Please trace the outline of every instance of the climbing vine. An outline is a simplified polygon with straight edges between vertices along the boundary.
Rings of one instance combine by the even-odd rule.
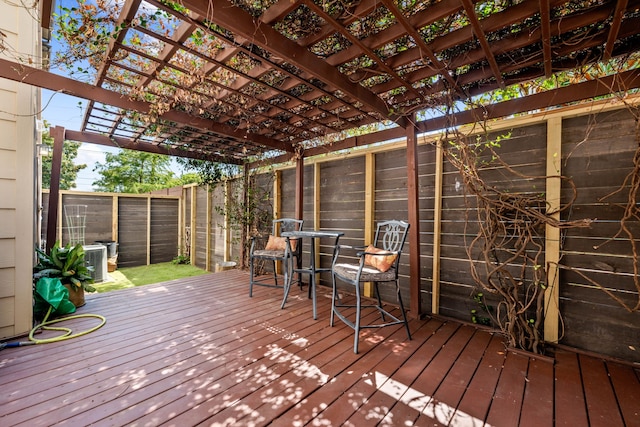
[[[465,244],[473,281],[483,291],[474,293],[474,299],[505,335],[509,346],[537,353],[542,353],[544,340],[542,329],[544,318],[544,296],[547,285],[544,255],[544,234],[546,225],[559,228],[588,227],[591,220],[563,221],[556,219],[556,214],[570,209],[577,193],[575,186],[568,177],[558,176],[572,191],[572,197],[556,210],[548,208],[544,191],[511,192],[488,184],[483,178],[487,171],[500,167],[510,179],[519,179],[543,183],[549,176],[525,176],[503,161],[498,152],[502,142],[509,139],[510,134],[500,135],[491,140],[486,130],[479,136],[468,135],[451,126],[439,143],[443,146],[445,157],[457,170],[460,174],[469,206],[468,212],[473,212],[474,218],[467,218],[467,234],[473,226],[478,227],[470,241]],[[496,306],[490,310],[483,297],[483,292],[492,295],[498,300]],[[488,323],[488,318],[483,318],[476,310],[471,316],[479,323]]]
[[[229,227],[235,237],[232,242],[241,244],[241,260],[245,263],[248,259],[247,255],[250,244],[250,237],[270,231],[273,218],[273,207],[271,199],[272,174],[262,174],[258,176],[254,173],[245,173],[242,180],[238,179],[221,181],[215,185],[229,184],[227,188],[226,203],[215,207],[216,212],[226,218],[227,223],[220,226]],[[258,185],[257,181],[266,179],[267,177],[269,182],[261,181]]]

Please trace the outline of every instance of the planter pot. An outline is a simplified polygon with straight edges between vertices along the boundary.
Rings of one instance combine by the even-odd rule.
[[[75,306],[77,308],[85,305],[85,293],[83,288],[70,285],[71,284],[63,284],[63,286],[67,288],[69,292],[69,299]]]

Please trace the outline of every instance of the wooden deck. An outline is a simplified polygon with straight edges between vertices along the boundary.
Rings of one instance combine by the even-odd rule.
[[[499,337],[467,325],[432,319],[410,322],[414,340],[408,341],[402,326],[365,331],[358,356],[352,352],[353,331],[341,323],[329,328],[330,298],[320,291],[317,322],[312,319],[310,299],[296,287],[285,310],[278,309],[282,291],[257,286],[253,298],[248,298],[248,274],[234,270],[199,277],[90,296],[78,313],[97,313],[107,317],[107,324],[96,332],[63,342],[7,349],[0,352],[0,425],[121,426],[194,425],[273,426],[410,426],[479,426],[485,423],[494,426],[640,426],[640,368],[557,349],[554,362],[506,351]],[[74,330],[94,321],[75,320]]]

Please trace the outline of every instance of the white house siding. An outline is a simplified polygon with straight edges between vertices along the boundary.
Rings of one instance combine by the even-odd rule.
[[[0,79],[0,339],[28,333],[32,326],[32,287],[31,280],[34,252],[35,192],[35,148],[36,144],[35,119],[39,103],[39,90],[27,85]],[[36,20],[39,12],[35,9],[26,10],[27,6],[35,3],[3,2],[0,6],[0,28],[3,48],[0,55],[15,62],[28,61],[33,65],[39,62],[39,26]]]

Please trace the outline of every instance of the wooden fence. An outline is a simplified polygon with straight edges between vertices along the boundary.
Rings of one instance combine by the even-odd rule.
[[[176,196],[150,195],[135,195],[108,193],[95,193],[67,191],[61,191],[60,195],[57,231],[57,240],[65,244],[71,241],[80,241],[86,244],[93,244],[98,241],[110,241],[117,242],[117,265],[121,268],[170,261],[177,256],[179,251],[180,197]],[[46,190],[43,195],[43,218],[47,218],[48,199],[49,195]],[[46,236],[47,223],[43,222],[42,236]],[[76,239],[74,233],[82,233],[83,240]],[[81,231],[80,221],[85,225]],[[77,219],[72,216],[81,217]]]
[[[629,188],[617,193],[634,167],[633,160],[638,144],[635,119],[629,109],[602,104],[591,109],[577,108],[499,122],[490,129],[489,138],[508,135],[496,149],[508,167],[496,165],[482,170],[484,183],[507,192],[545,195],[550,207],[569,198],[572,190],[559,179],[545,179],[546,174],[570,176],[579,193],[572,210],[562,213],[562,220],[593,219],[591,227],[564,230],[548,228],[541,241],[545,249],[545,263],[550,272],[544,315],[553,319],[559,312],[561,321],[546,324],[545,336],[551,341],[628,360],[640,361],[640,313],[624,309],[620,302],[633,307],[639,299],[635,281],[632,242],[624,236],[617,236]],[[119,265],[137,265],[171,260],[179,251],[190,256],[192,264],[213,271],[220,261],[241,261],[242,241],[223,211],[231,198],[241,197],[241,179],[212,187],[190,186],[181,189],[181,196],[138,196],[62,193],[62,207],[68,204],[91,205],[91,215],[87,217],[87,240],[118,240],[120,252]],[[465,193],[461,175],[444,157],[436,142],[439,136],[420,136],[418,145],[420,257],[420,307],[410,307],[414,315],[438,314],[470,322],[472,310],[479,308],[474,296],[479,291],[471,276],[468,245],[478,229],[475,200]],[[408,219],[406,151],[404,140],[304,160],[304,228],[344,231],[344,244],[360,244],[371,240],[376,220]],[[259,202],[276,217],[294,217],[295,207],[295,169],[291,164],[259,172],[253,178],[264,193]],[[401,262],[401,290],[405,301],[409,301],[409,252],[417,250],[407,243]],[[321,246],[318,254],[321,267],[329,266],[331,248]],[[636,244],[640,236],[640,225],[636,217],[628,225]],[[393,291],[382,296],[393,303]],[[497,302],[487,294],[489,305]],[[320,281],[328,286],[328,276]]]
[[[544,315],[552,319],[560,314],[560,322],[547,322],[545,334],[551,341],[628,360],[640,361],[640,313],[624,309],[620,300],[632,308],[639,299],[634,280],[633,244],[623,236],[617,236],[623,211],[620,205],[628,195],[628,188],[616,193],[634,167],[633,159],[638,146],[634,116],[628,109],[603,105],[592,109],[571,109],[500,122],[489,131],[489,138],[507,136],[496,149],[509,168],[495,165],[482,171],[484,183],[507,192],[545,195],[550,207],[570,198],[571,189],[559,179],[544,179],[546,175],[565,175],[572,179],[579,193],[572,210],[562,213],[562,220],[593,219],[591,227],[565,230],[561,234],[557,228],[548,228],[541,241],[545,248],[545,263],[550,272]],[[470,260],[466,248],[478,229],[475,200],[465,192],[461,175],[442,155],[435,143],[437,137],[422,136],[418,147],[421,308],[409,307],[423,315],[434,313],[470,322],[472,310],[480,309],[474,296],[480,291],[470,275]],[[406,152],[404,140],[364,149],[306,159],[304,169],[304,227],[344,231],[344,244],[360,244],[371,239],[375,221],[387,219],[408,219]],[[238,241],[230,248],[223,243],[224,221],[208,206],[224,204],[224,186],[213,189],[195,188],[188,191],[185,206],[189,218],[189,197],[196,197],[196,216],[191,226],[196,232],[193,248],[196,266],[211,265],[210,253],[218,258],[239,260]],[[295,170],[291,165],[267,171],[256,181],[265,184],[268,195],[264,200],[278,217],[294,217]],[[409,301],[409,253],[416,249],[407,244],[401,262],[403,299]],[[324,268],[330,264],[330,248],[320,247],[319,261]],[[637,217],[629,225],[636,243],[640,233]],[[487,305],[495,306],[497,300],[486,294]],[[393,302],[393,291],[382,296]],[[328,276],[321,279],[328,286]]]

